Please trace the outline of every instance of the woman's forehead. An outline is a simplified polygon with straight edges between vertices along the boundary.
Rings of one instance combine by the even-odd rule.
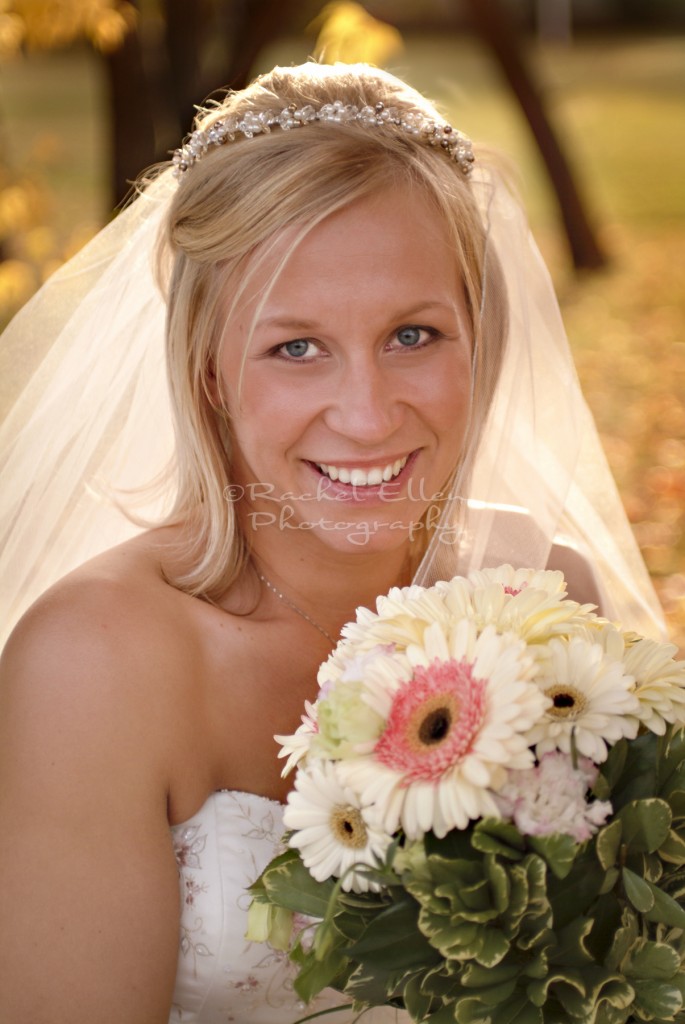
[[[459,262],[449,231],[436,209],[420,190],[405,188],[383,195],[376,194],[357,200],[327,216],[313,226],[291,225],[256,249],[246,264],[238,305],[242,308],[264,306],[259,312],[278,317],[280,309],[290,310],[294,303],[310,304],[340,294],[361,300],[369,295],[400,297],[408,306],[419,301],[446,302],[459,297],[462,291]]]

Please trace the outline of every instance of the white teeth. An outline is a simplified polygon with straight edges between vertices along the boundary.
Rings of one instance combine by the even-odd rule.
[[[316,463],[317,467],[332,480],[359,487],[368,486],[377,486],[392,479],[398,475],[407,463],[408,455],[384,467],[380,466],[374,467],[367,471],[359,468],[349,469],[321,463]]]

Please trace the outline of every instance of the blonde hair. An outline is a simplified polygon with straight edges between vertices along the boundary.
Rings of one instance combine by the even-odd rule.
[[[352,123],[317,122],[291,131],[277,129],[253,139],[242,138],[211,149],[184,174],[172,202],[160,250],[160,266],[166,267],[168,367],[176,433],[178,492],[168,522],[189,524],[188,570],[171,582],[185,591],[213,600],[225,593],[243,569],[250,552],[230,498],[232,440],[225,410],[216,407],[211,376],[226,318],[227,296],[235,302],[246,286],[247,264],[259,246],[261,253],[291,228],[301,237],[324,218],[359,199],[400,184],[417,189],[432,203],[449,233],[472,321],[475,347],[480,351],[484,267],[488,259],[485,231],[465,174],[446,154],[404,133]],[[440,117],[427,99],[390,74],[364,65],[307,65],[275,69],[197,116],[197,125],[206,129],[217,119],[311,104],[317,108],[336,101],[361,106],[383,103],[404,112],[421,112],[433,120]],[[479,359],[480,369],[474,377],[474,403],[478,421],[483,418],[501,356]]]

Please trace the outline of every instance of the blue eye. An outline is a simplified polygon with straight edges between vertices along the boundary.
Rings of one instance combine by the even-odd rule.
[[[310,342],[304,339],[297,339],[284,344],[283,347],[289,356],[296,358],[306,355]]]
[[[397,333],[397,338],[401,345],[408,347],[416,346],[421,340],[421,328],[414,326],[407,326],[400,329]]]

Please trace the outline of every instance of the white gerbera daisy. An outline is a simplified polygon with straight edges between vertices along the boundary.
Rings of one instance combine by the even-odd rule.
[[[295,781],[295,790],[289,794],[283,820],[286,828],[294,830],[288,845],[299,850],[303,863],[317,881],[323,881],[331,877],[342,878],[342,888],[346,891],[364,892],[380,888],[361,872],[354,870],[358,866],[377,866],[383,858],[392,837],[381,828],[374,809],[360,799],[353,789],[340,781],[337,762],[321,761],[299,769]]]
[[[426,628],[434,621],[447,626],[454,613],[446,605],[444,594],[438,586],[426,588],[416,585],[404,588],[392,588],[389,594],[378,597],[376,614],[364,608],[358,609],[356,622],[347,624],[342,631],[344,641],[329,659],[333,664],[339,665],[350,656],[350,650],[357,652],[367,651],[374,647],[392,645],[402,650],[410,643],[420,643]],[[467,591],[471,588],[466,580],[461,580]]]
[[[542,643],[556,635],[567,633],[575,628],[581,608],[578,603],[558,594],[551,593],[545,589],[538,589],[531,586],[522,588],[517,592],[508,593],[501,584],[495,583],[475,591],[472,598],[476,620],[482,627],[491,623],[503,632],[512,631],[529,643]]]
[[[634,677],[627,674],[621,661],[608,657],[601,644],[591,642],[582,636],[574,636],[569,639],[552,639],[540,653],[538,685],[551,702],[549,709],[531,732],[530,739],[535,745],[538,758],[548,751],[557,750],[570,753],[574,742],[578,751],[596,763],[604,762],[608,754],[607,743],[612,744],[623,737],[634,738],[637,733],[638,702],[633,692]]]
[[[305,700],[305,714],[301,716],[301,724],[293,735],[275,735],[274,739],[282,746],[277,757],[287,759],[286,763],[281,772],[282,777],[286,777],[292,769],[306,757],[310,750],[311,744],[318,731],[317,705]]]
[[[386,833],[393,833],[401,826],[410,839],[418,839],[430,829],[440,838],[453,828],[465,828],[469,820],[488,815],[500,816],[491,792],[505,782],[507,766],[525,768],[534,763],[526,733],[541,716],[549,703],[538,687],[530,681],[532,662],[520,638],[499,635],[490,627],[479,636],[474,624],[463,619],[447,632],[436,623],[426,629],[422,644],[411,645],[406,652],[375,660],[365,680],[369,705],[385,719],[384,728],[371,754],[340,762],[340,777],[362,795],[363,801],[376,804]]]
[[[504,588],[505,592],[514,596],[522,590],[529,588],[546,591],[550,595],[561,597],[566,595],[567,587],[563,573],[558,570],[539,570],[523,568],[515,569],[508,563],[495,568],[487,568],[470,572],[468,579],[477,588],[486,587],[493,583],[498,583]]]
[[[671,643],[661,643],[641,637],[627,645],[624,657],[625,671],[635,676],[635,695],[639,703],[637,717],[651,731],[659,735],[665,734],[667,723],[685,726],[685,661],[674,661],[678,648]]]

